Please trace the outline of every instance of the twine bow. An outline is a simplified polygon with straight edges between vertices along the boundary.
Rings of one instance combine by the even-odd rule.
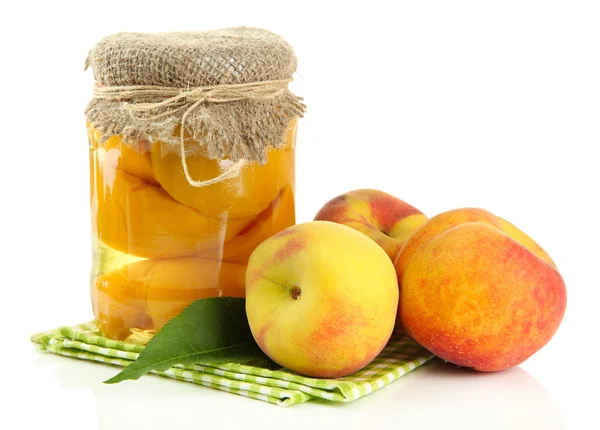
[[[183,171],[190,185],[197,187],[202,187],[214,184],[238,175],[246,160],[242,159],[232,165],[217,177],[207,180],[194,180],[190,175],[186,160],[185,149],[185,125],[188,115],[205,103],[224,103],[245,100],[266,100],[277,97],[284,93],[291,79],[263,81],[242,84],[229,84],[197,87],[188,89],[173,87],[151,86],[110,86],[94,85],[94,98],[99,99],[124,101],[122,107],[128,111],[131,116],[137,120],[154,122],[163,118],[171,116],[179,112],[184,111],[181,121],[180,140],[180,149]]]

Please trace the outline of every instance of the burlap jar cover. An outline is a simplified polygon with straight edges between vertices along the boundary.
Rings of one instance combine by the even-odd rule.
[[[239,175],[255,187],[259,184],[265,185],[265,173],[261,173],[262,182],[247,178],[258,166],[274,166],[267,162],[275,154],[289,153],[290,130],[295,130],[296,119],[303,116],[305,105],[287,88],[298,63],[291,46],[280,37],[265,30],[241,27],[216,31],[154,34],[120,33],[104,38],[91,50],[86,61],[86,68],[91,66],[95,77],[94,95],[85,112],[89,127],[94,133],[94,145],[109,147],[115,137],[124,145],[137,149],[142,141],[146,147],[160,145],[160,154],[176,155],[181,164],[158,163],[184,173],[182,188],[208,189],[207,194],[184,191],[186,198],[211,194],[231,187],[213,185]],[[240,274],[250,247],[293,222],[293,184],[286,185],[266,206],[253,203],[262,212],[252,211],[252,219],[265,221],[260,225],[237,218],[227,211],[221,214],[196,214],[198,202],[183,208],[183,201],[153,182],[145,183],[126,172],[119,175],[124,180],[105,187],[106,177],[114,178],[114,173],[103,174],[94,160],[92,211],[95,241],[93,295],[94,309],[100,328],[107,337],[126,338],[129,329],[138,328],[152,332],[162,326],[166,317],[197,296],[183,289],[201,288],[192,280],[203,279],[204,284],[223,281],[222,273],[232,267],[232,273]],[[157,238],[168,238],[172,227],[175,235],[182,234],[179,225],[189,225],[183,230],[193,235],[211,237],[206,244],[220,242],[221,254],[208,256],[196,250],[193,258],[217,260],[216,269],[201,270],[209,263],[189,262],[191,237],[179,248],[153,248],[150,254],[146,245],[130,247],[140,233],[140,229],[156,220],[161,223],[184,210],[183,219],[171,219],[157,228]],[[161,299],[164,304],[158,324],[155,312],[148,323],[146,309],[138,309],[140,301],[149,301],[149,290],[140,291],[138,286],[157,289],[157,295],[171,289],[177,295]],[[198,161],[198,156],[216,160],[230,167],[215,175],[188,168],[188,161]],[[194,230],[194,222],[206,215],[216,230],[209,235],[201,225],[202,235]],[[150,194],[158,199],[135,203]],[[184,285],[173,279],[173,273],[178,273],[177,279],[186,278]],[[239,182],[236,187],[244,191],[249,183]],[[243,252],[229,252],[238,243]],[[232,285],[240,285],[237,274]],[[127,265],[114,265],[114,260],[121,261]],[[108,263],[98,265],[108,255]],[[272,182],[277,183],[282,177],[274,177]],[[246,202],[255,195],[244,196]],[[190,269],[193,274],[183,276]]]
[[[86,69],[91,66],[96,80],[93,97],[85,111],[86,118],[93,128],[101,132],[101,141],[113,135],[121,135],[126,142],[134,142],[140,139],[157,139],[176,146],[183,156],[189,148],[184,148],[184,135],[190,136],[194,142],[206,147],[210,158],[229,158],[234,161],[245,160],[266,163],[268,146],[278,148],[282,145],[285,130],[294,118],[303,116],[305,109],[302,99],[287,89],[297,66],[297,60],[291,46],[279,36],[262,29],[240,27],[203,32],[156,33],[150,34],[120,33],[104,38],[90,52],[86,61]],[[175,134],[176,128],[182,124],[180,132]]]

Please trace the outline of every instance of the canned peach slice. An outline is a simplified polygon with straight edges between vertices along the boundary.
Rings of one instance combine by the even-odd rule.
[[[229,219],[242,219],[255,216],[266,209],[285,185],[289,183],[293,166],[294,144],[296,121],[292,122],[286,136],[285,146],[280,149],[271,149],[268,153],[268,161],[263,167],[256,162],[245,162],[236,176],[213,184],[200,187],[191,186],[184,173],[181,155],[165,143],[157,142],[151,145],[151,158],[155,177],[168,194],[179,202],[194,208],[208,216],[221,216],[226,214]],[[229,159],[210,159],[206,150],[198,148],[199,153],[186,156],[185,162],[192,180],[203,181],[217,178],[235,163]]]
[[[258,245],[271,236],[295,224],[295,209],[294,194],[291,186],[286,186],[271,203],[268,208],[264,211],[249,224],[232,239],[223,245],[222,259],[226,261],[240,262],[246,264],[251,253]]]
[[[151,330],[158,331],[170,319],[178,314],[193,301],[202,298],[225,296],[241,297],[245,296],[245,278],[246,266],[242,264],[215,261],[193,257],[189,258],[145,260],[133,263],[103,274],[96,278],[93,287],[94,306],[99,319],[105,321],[105,327],[110,325],[111,333],[120,333],[122,338],[131,329]]]
[[[219,217],[209,217],[172,199],[162,188],[148,183],[137,177],[124,172],[119,169],[105,169],[101,167],[96,169],[94,181],[92,201],[92,230],[101,241],[118,250],[132,255],[149,258],[160,258],[196,255],[201,251],[219,246],[236,235],[249,223],[252,219],[229,219],[225,216]],[[102,153],[98,148],[97,153]]]

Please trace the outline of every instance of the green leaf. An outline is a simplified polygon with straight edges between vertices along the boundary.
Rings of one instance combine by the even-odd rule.
[[[245,298],[218,297],[214,298],[200,299],[194,302],[164,326],[148,343],[135,362],[129,365],[118,374],[104,382],[110,384],[130,379],[136,379],[153,370],[166,370],[175,365],[188,365],[200,363],[214,363],[225,362],[248,363],[270,368],[278,367],[259,349],[250,331],[245,311]]]

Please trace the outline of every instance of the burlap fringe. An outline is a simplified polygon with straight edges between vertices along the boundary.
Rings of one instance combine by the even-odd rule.
[[[186,120],[185,133],[199,145],[207,147],[210,158],[230,158],[235,161],[242,158],[252,161],[256,161],[262,165],[267,161],[267,150],[269,146],[280,148],[283,144],[285,131],[290,121],[297,117],[303,117],[306,108],[301,98],[286,90],[281,96],[268,100],[242,100],[219,104],[204,104],[189,114]],[[153,141],[158,140],[174,145],[179,145],[179,134],[176,130],[181,123],[184,111],[177,112],[158,121],[145,120],[143,114],[138,118],[132,117],[122,101],[98,99],[92,99],[85,110],[86,120],[102,134],[101,142],[113,135],[120,135],[126,143],[136,142],[142,139]]]

